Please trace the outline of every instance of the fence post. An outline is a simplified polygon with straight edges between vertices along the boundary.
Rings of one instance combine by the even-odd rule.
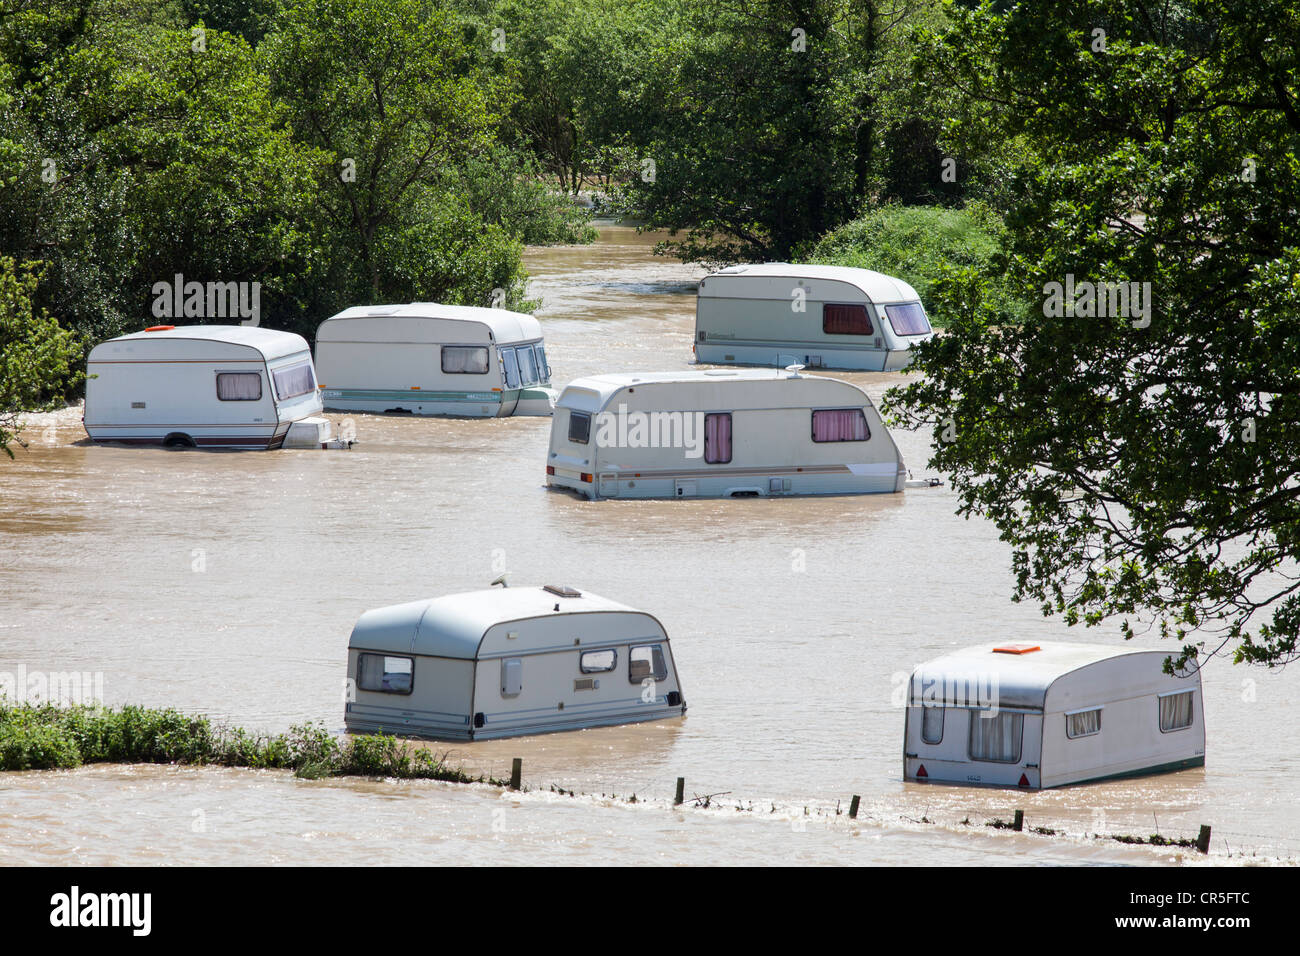
[[[676,781],[676,789],[674,801],[674,806],[681,805],[684,801],[684,777],[678,777]]]
[[[1203,854],[1208,854],[1211,834],[1211,826],[1207,825],[1200,825],[1199,832],[1196,843],[1196,847],[1199,852]]]
[[[1018,832],[1023,830],[1024,810],[1017,809],[1014,814],[1013,830]]]
[[[522,766],[522,758],[513,758],[510,782],[510,789],[517,791],[521,789]]]
[[[858,813],[860,801],[860,796],[855,794],[852,797],[849,810],[849,819],[856,819]]]

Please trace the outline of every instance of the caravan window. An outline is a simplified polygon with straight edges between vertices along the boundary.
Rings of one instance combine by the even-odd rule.
[[[409,695],[412,691],[413,683],[413,658],[371,653],[362,653],[358,655],[357,683],[360,690]]]
[[[539,381],[536,362],[532,349],[527,346],[522,346],[516,349],[519,361],[522,384],[530,385]]]
[[[216,373],[217,398],[222,401],[256,401],[262,399],[262,378],[260,374],[255,372],[234,372],[230,373]]]
[[[857,304],[837,304],[825,303],[823,307],[823,333],[828,334],[873,335],[874,329],[865,305]]]
[[[709,463],[730,463],[732,459],[732,413],[711,413],[704,416],[704,462]]]
[[[1101,708],[1065,714],[1067,737],[1071,739],[1094,735],[1100,732]]]
[[[615,668],[617,661],[617,652],[613,649],[605,649],[585,652],[580,655],[580,673],[598,673],[611,671]]]
[[[816,410],[812,411],[812,440],[816,442],[862,441],[871,439],[863,410],[859,408],[851,409],[838,409]]]
[[[569,441],[584,444],[589,443],[591,419],[590,414],[570,410],[568,436]]]
[[[549,366],[543,345],[538,343],[533,346],[538,366],[539,374],[539,381],[545,382],[549,381],[550,373]]]
[[[502,349],[501,353],[504,369],[505,383],[508,388],[517,388],[521,385],[518,361],[514,349]]]
[[[488,347],[473,346],[443,346],[441,352],[441,368],[444,373],[457,374],[486,374],[488,370]]]
[[[1003,712],[990,716],[988,711],[970,710],[969,756],[971,760],[1013,763],[1019,761],[1022,747],[1023,725],[1023,714]]]
[[[630,649],[629,658],[629,683],[638,684],[649,678],[659,682],[667,678],[666,661],[660,644],[635,646]]]
[[[1161,695],[1159,699],[1159,723],[1161,732],[1171,732],[1187,728],[1193,723],[1193,691],[1187,691]]]
[[[944,722],[944,708],[940,706],[922,706],[922,721],[921,734],[923,742],[927,744],[937,744],[942,743]]]
[[[315,391],[316,385],[311,363],[305,361],[277,369],[272,371],[276,394],[282,401]]]
[[[922,306],[919,302],[885,306],[885,311],[896,334],[903,336],[917,335],[929,333],[931,328]]]

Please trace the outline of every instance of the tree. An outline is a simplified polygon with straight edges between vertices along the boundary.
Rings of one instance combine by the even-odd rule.
[[[938,441],[931,465],[950,472],[964,513],[990,516],[1013,549],[1016,600],[1033,600],[1072,623],[1116,621],[1127,639],[1144,626],[1184,642],[1178,661],[1232,645],[1235,660],[1277,665],[1296,659],[1300,608],[1300,231],[1300,108],[1294,86],[1300,71],[1300,14],[1292,4],[1269,0],[1247,7],[1217,0],[1171,3],[1140,0],[1025,0],[1015,5],[950,6],[951,27],[933,35],[924,56],[975,109],[981,122],[948,130],[953,141],[1001,139],[1023,150],[1006,211],[1009,247],[997,270],[1032,305],[1011,322],[988,302],[990,277],[967,270],[951,275],[936,291],[950,320],[949,332],[920,348],[916,366],[924,375],[888,397],[889,408],[904,425],[934,427]]]
[[[464,202],[445,188],[444,179],[470,158],[490,149],[500,106],[509,102],[507,90],[481,67],[479,56],[465,48],[458,23],[446,12],[413,0],[303,0],[286,8],[260,46],[275,96],[290,107],[295,138],[321,151],[324,161],[317,167],[320,240],[333,267],[333,280],[343,297],[362,302],[412,298],[488,305],[495,287],[517,301],[522,291],[518,243],[502,229],[464,219]],[[443,228],[453,217],[461,222],[452,246],[437,244],[452,236]],[[490,260],[496,264],[471,274],[464,266]],[[502,270],[502,253],[516,264]],[[434,269],[435,262],[455,268]]]
[[[34,310],[33,301],[39,278],[38,269],[30,263],[19,264],[9,257],[0,257],[0,449],[12,460],[11,442],[21,442],[19,413],[45,407],[79,382],[83,374],[72,366],[81,356],[81,348],[76,336],[43,311]]]
[[[686,233],[669,246],[685,259],[710,262],[785,259],[858,214],[869,193],[879,188],[881,125],[872,73],[887,68],[909,20],[922,4],[913,0],[855,3],[838,0],[718,0],[686,8],[647,56],[630,121],[643,164],[629,185],[628,201],[652,226]]]

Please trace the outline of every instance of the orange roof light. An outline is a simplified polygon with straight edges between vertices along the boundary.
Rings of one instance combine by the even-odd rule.
[[[150,332],[172,330],[176,327],[173,325],[158,325],[156,326],[148,327],[143,331]]]
[[[993,647],[993,652],[1019,655],[1034,652],[1041,650],[1039,645],[1023,643],[1001,645]]]

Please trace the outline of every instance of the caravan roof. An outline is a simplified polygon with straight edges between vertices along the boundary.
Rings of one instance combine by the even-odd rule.
[[[117,337],[101,343],[96,349],[108,344],[136,340],[148,341],[167,340],[209,341],[250,347],[261,353],[266,361],[270,361],[308,350],[305,338],[294,333],[251,326],[209,325],[157,327],[152,331],[146,330]],[[92,351],[91,360],[95,358]]]
[[[1008,644],[1004,642],[963,648],[919,665],[911,681],[912,704],[920,703],[916,698],[921,681],[933,681],[944,688],[962,688],[969,680],[996,681],[999,705],[1008,708],[1044,709],[1048,689],[1060,677],[1089,665],[1106,660],[1128,656],[1164,653],[1136,648],[1114,648],[1096,645],[1050,642],[1036,642],[1030,645]],[[944,703],[957,704],[962,702],[945,700]]]
[[[758,369],[712,369],[700,371],[640,372],[636,373],[611,373],[585,377],[573,380],[567,386],[557,405],[576,407],[585,410],[588,406],[587,401],[581,404],[566,402],[566,396],[573,397],[569,390],[584,390],[597,396],[596,408],[602,408],[620,391],[631,386],[654,384],[712,384],[736,381],[790,381],[796,378],[811,381],[833,382],[844,385],[840,380],[824,376],[795,376],[784,370]]]
[[[341,333],[341,320],[428,319],[478,323],[487,326],[497,342],[523,341],[540,338],[542,334],[540,323],[534,316],[502,309],[417,302],[406,304],[374,305],[351,307],[325,320],[318,329],[317,340],[334,341],[330,333]],[[381,321],[349,323],[346,334],[354,341],[392,342],[391,332],[384,329],[389,324]],[[415,335],[418,342],[438,343],[444,340],[432,329],[416,323],[406,323],[406,333]]]
[[[630,607],[587,592],[568,597],[545,587],[490,588],[488,589],[444,596],[368,611],[357,621],[349,646],[371,650],[410,653],[456,659],[475,659],[484,635],[493,625],[535,617],[560,613],[618,612],[641,613]]]
[[[841,282],[858,287],[873,302],[888,303],[918,301],[919,296],[913,287],[901,279],[867,269],[838,266],[772,262],[759,264],[749,264],[732,266],[706,276],[699,295],[711,295],[707,280],[716,276],[777,277],[817,279]]]

